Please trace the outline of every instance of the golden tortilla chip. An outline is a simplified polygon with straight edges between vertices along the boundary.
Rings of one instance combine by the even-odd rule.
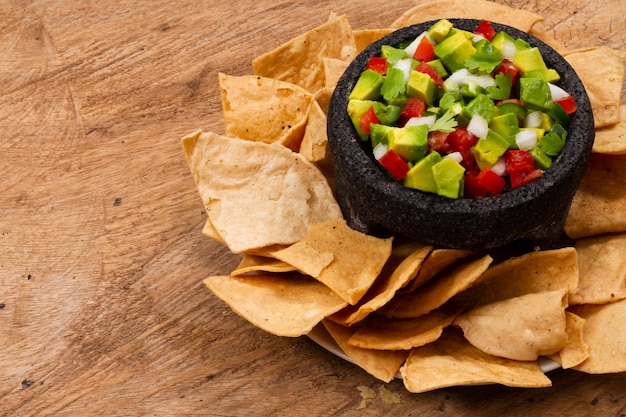
[[[437,341],[424,346],[412,349],[406,362],[400,369],[404,384],[408,391],[415,393],[419,393],[441,388],[453,386],[474,384],[495,383],[513,387],[539,388],[551,386],[551,382],[535,361],[530,362],[514,361],[489,355],[474,347],[457,331],[450,329],[443,334]]]
[[[295,151],[298,150],[303,137],[311,105],[314,99],[311,93],[293,84],[273,79],[250,75],[238,76],[230,76],[219,72],[219,78],[223,110],[223,115],[226,135],[252,141],[258,141],[266,143],[279,143]]]
[[[350,326],[361,321],[371,313],[386,305],[393,297],[400,288],[401,288],[416,275],[424,259],[432,249],[432,247],[419,244],[411,245],[413,252],[403,257],[404,253],[400,256],[394,256],[394,252],[392,249],[392,255],[380,275],[372,286],[357,304],[348,306],[340,311],[329,317],[329,319],[346,326]],[[395,258],[402,258],[399,262]]]
[[[408,350],[436,341],[441,335],[444,328],[451,324],[455,316],[438,311],[434,311],[425,315],[408,319],[390,319],[374,314],[365,325],[359,327],[349,340],[349,344],[363,348],[382,350]]]
[[[205,223],[201,232],[202,234],[210,239],[217,241],[223,244],[225,244],[225,242],[214,227],[211,222],[210,217]]]
[[[527,32],[531,35],[535,37],[554,49],[557,52],[562,55],[568,51],[568,48],[560,42],[554,37],[554,29],[543,23],[545,22],[538,22],[538,25],[535,25]],[[505,21],[500,23],[506,23]]]
[[[231,273],[232,276],[241,275],[256,272],[266,272],[277,273],[294,272],[296,268],[286,263],[272,258],[250,254],[244,254],[239,264]]]
[[[570,296],[570,304],[600,304],[617,301],[626,298],[626,233],[596,236],[577,240],[575,244],[578,256],[579,272],[579,283],[577,291]]]
[[[346,327],[324,319],[323,323],[325,327],[337,344],[352,361],[373,376],[385,382],[389,382],[397,376],[398,371],[408,356],[408,351],[389,351],[369,349],[365,349],[350,345],[348,342],[354,331],[353,329]]]
[[[323,58],[324,71],[325,75],[325,81],[324,88],[335,88],[339,80],[350,63],[351,62],[332,58]]]
[[[252,64],[254,74],[266,77],[289,82],[297,85],[313,93],[325,86],[323,58],[333,58],[345,61],[352,61],[357,54],[351,27],[346,16],[338,16],[332,13],[327,22],[291,40],[275,49],[260,56],[253,60]]]
[[[328,143],[328,139],[326,127],[327,125],[327,119],[325,114],[318,102],[314,101],[310,111],[309,119],[306,128],[305,133],[300,146],[299,152],[308,160],[316,165],[324,175],[333,189],[334,186],[334,180],[332,160]]]
[[[563,228],[569,237],[576,239],[604,233],[626,232],[626,155],[612,155],[592,154],[588,168],[574,197]]]
[[[349,228],[345,221],[341,219],[312,225],[308,233],[296,244],[300,249],[296,251],[284,250],[273,254],[273,256],[294,266],[299,269],[316,262],[310,258],[317,253],[332,253],[333,259],[315,275],[310,274],[330,288],[350,304],[354,304],[359,301],[372,285],[378,276],[390,255],[392,248],[392,238],[382,239],[364,234]]]
[[[296,274],[288,275],[280,274],[262,275],[255,275],[234,277],[230,276],[214,276],[204,280],[204,284],[219,298],[229,305],[231,309],[254,325],[270,333],[280,336],[295,337],[307,334],[325,317],[344,307],[347,303],[324,285],[311,278]]]
[[[471,344],[483,351],[492,355],[520,361],[534,361],[540,356],[552,354],[562,349],[567,342],[565,311],[567,304],[567,289],[559,289],[558,290],[538,293],[533,293],[499,301],[477,307],[461,315],[454,320],[454,324],[462,329],[465,337]]]
[[[319,105],[325,115],[327,116],[331,98],[335,88],[326,87],[317,91],[314,95],[315,100]]]
[[[227,137],[199,130],[183,138],[182,142],[188,164],[214,230],[235,254],[274,244],[292,244],[305,236],[312,224],[328,220],[343,219],[342,214],[329,186],[320,171],[300,155],[278,144],[268,144]]]
[[[399,28],[431,20],[437,20],[443,18],[466,18],[483,20],[487,20],[496,23],[503,23],[521,30],[527,33],[532,27],[536,23],[545,19],[541,16],[525,10],[516,9],[506,5],[500,4],[485,0],[437,0],[418,5],[402,14],[397,20],[392,23],[391,28]]]
[[[368,29],[354,30],[353,32],[357,53],[362,52],[366,47],[375,42],[381,39],[395,30],[395,29],[390,28],[384,29]]]
[[[599,128],[617,123],[619,119],[621,94],[624,78],[624,61],[626,57],[626,53],[604,46],[599,46],[571,51],[564,53],[564,57],[574,69],[584,85],[590,101],[594,118],[595,127]]]
[[[409,293],[400,294],[395,297],[383,308],[379,310],[381,314],[387,317],[400,318],[411,318],[420,316],[438,308],[451,298],[470,287],[486,271],[493,260],[488,254],[479,259],[461,263],[450,271],[430,281],[424,285]]]
[[[455,298],[454,303],[475,307],[489,303],[528,294],[561,289],[565,289],[571,294],[576,290],[579,278],[576,251],[572,246],[566,248],[533,252],[509,259],[491,267],[483,274],[478,282],[466,291]]]
[[[450,267],[456,262],[473,254],[473,251],[458,249],[450,249],[443,248],[433,250],[424,261],[417,275],[407,286],[406,291],[412,291],[425,283],[438,274]]]
[[[573,367],[573,369],[592,374],[626,372],[626,300],[621,300],[617,302],[600,305],[584,305],[571,307],[572,312],[586,320],[583,330],[583,340],[589,347],[589,357],[579,365]]]
[[[566,310],[566,328],[568,339],[567,343],[558,353],[548,356],[553,360],[561,364],[563,369],[568,369],[580,364],[589,357],[589,346],[584,342],[583,335],[583,330],[586,320]]]
[[[619,109],[619,122],[613,125],[602,128],[596,129],[595,134],[595,139],[593,144],[592,151],[596,153],[618,155],[622,155],[626,154],[626,105],[621,105]]]

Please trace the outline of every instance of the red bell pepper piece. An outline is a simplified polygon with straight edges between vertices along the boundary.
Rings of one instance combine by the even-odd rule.
[[[483,36],[490,41],[491,41],[496,34],[496,32],[493,28],[490,22],[486,20],[483,20],[478,26],[475,30],[474,33],[479,34]]]
[[[422,117],[424,112],[426,108],[426,102],[418,98],[408,98],[406,103],[401,113],[400,118],[398,123],[400,127],[404,126],[409,119],[413,117]]]
[[[425,62],[421,62],[415,69],[415,71],[416,71],[427,74],[428,75],[432,78],[439,87],[443,87],[443,81],[441,76],[429,65]]]
[[[387,59],[383,57],[377,57],[375,56],[369,59],[366,69],[370,69],[375,71],[381,74],[382,75],[386,75],[387,71]]]
[[[505,185],[505,180],[489,168],[483,168],[478,175],[476,179],[482,187],[489,191],[489,193],[495,196],[500,194]]]
[[[479,198],[486,197],[489,191],[481,185],[477,179],[472,173],[466,172],[464,180],[464,198]]]
[[[530,171],[524,171],[516,172],[509,174],[510,182],[512,188],[516,188],[529,182],[535,179],[540,177],[542,175],[542,171],[538,169],[535,169]]]
[[[434,131],[428,134],[428,151],[430,152],[434,151],[440,154],[445,154],[449,153],[450,147],[448,140],[449,134],[448,132]]]
[[[460,164],[469,172],[477,173],[478,169],[474,161],[474,157],[470,149],[478,142],[478,137],[468,132],[467,127],[463,126],[455,129],[455,131],[450,133],[447,139],[449,147],[449,152],[460,152],[463,158]]]
[[[500,73],[505,75],[510,74],[511,76],[511,81],[512,85],[515,84],[519,74],[518,68],[514,66],[513,62],[509,61],[510,60],[503,59],[502,63],[498,67],[494,72],[494,76]]]
[[[398,180],[402,180],[406,175],[409,170],[409,167],[406,161],[399,155],[395,151],[390,149],[379,159],[379,163],[388,171]]]
[[[523,150],[509,150],[504,154],[505,162],[505,173],[511,174],[521,172],[529,172],[535,169],[534,160],[531,153],[527,151]]]
[[[413,56],[414,59],[421,62],[427,62],[433,60],[435,55],[434,50],[434,45],[430,41],[427,36],[423,36]]]
[[[567,114],[571,114],[575,112],[577,110],[577,106],[574,97],[570,96],[568,96],[556,102],[558,104],[564,109]]]
[[[379,124],[380,122],[374,110],[373,105],[359,117],[360,124],[360,128],[361,132],[366,134],[370,134],[371,130],[370,125],[373,124]]]

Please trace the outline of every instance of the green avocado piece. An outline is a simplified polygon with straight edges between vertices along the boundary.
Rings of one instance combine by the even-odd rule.
[[[397,128],[389,131],[387,138],[388,138],[389,149],[393,150],[409,162],[417,162],[425,156],[428,146],[428,125],[419,125],[417,126],[410,126],[401,128]]]
[[[515,113],[505,113],[494,117],[489,125],[491,129],[505,139],[511,147],[515,142],[515,136],[519,131],[519,120]]]
[[[435,56],[440,59],[449,70],[453,72],[464,68],[464,62],[472,55],[476,53],[476,49],[463,31],[457,31],[454,33],[447,37],[435,46]]]
[[[370,127],[370,132],[371,130],[370,136],[372,147],[373,148],[380,144],[388,145],[388,136],[391,131],[399,128],[380,124],[372,124]]]
[[[370,69],[368,69],[362,72],[349,96],[349,100],[377,100],[380,96],[380,89],[384,82],[385,77],[379,73]]]
[[[551,157],[546,154],[541,148],[540,146],[535,146],[529,150],[529,151],[533,158],[536,167],[540,169],[544,170],[548,169],[551,165],[552,161]]]
[[[520,100],[524,106],[530,109],[537,110],[546,111],[552,108],[553,104],[551,92],[547,82],[540,78],[525,78],[523,77],[519,79],[520,85]]]
[[[537,70],[533,70],[523,73],[521,77],[530,77],[541,78],[548,82],[552,83],[556,82],[560,80],[560,76],[558,72],[554,69],[539,69]]]
[[[493,118],[496,114],[496,108],[494,102],[487,95],[483,94],[478,94],[475,98],[471,100],[468,104],[464,106],[463,111],[463,115],[468,121],[474,114],[478,114],[482,117],[489,123]]]
[[[429,107],[433,105],[437,95],[437,86],[433,79],[428,75],[424,73],[416,71],[412,71],[407,87],[407,95],[410,97],[419,98],[425,101]]]
[[[434,179],[432,168],[438,162],[442,161],[441,155],[434,151],[431,152],[413,166],[408,172],[404,180],[404,186],[427,192],[436,193],[437,191],[437,186]]]
[[[487,137],[482,139],[479,139],[476,144],[471,150],[474,157],[480,169],[492,167],[506,151],[509,147],[509,142],[490,128]]]
[[[433,178],[437,188],[436,193],[441,196],[455,199],[462,195],[463,185],[463,181],[465,170],[457,161],[451,158],[444,158],[439,162],[432,167]]]
[[[517,67],[522,73],[526,73],[531,71],[542,70],[546,70],[548,69],[538,48],[533,46],[532,48],[519,51],[516,54],[513,62],[515,67]]]
[[[515,39],[507,33],[502,31],[496,33],[491,42],[493,46],[499,50],[501,52],[502,52],[504,48],[504,44],[508,42],[509,43],[513,45],[514,45],[515,41]]]
[[[460,92],[464,98],[470,100],[477,97],[480,94],[484,94],[486,90],[475,82],[471,80],[461,86]]]
[[[521,105],[514,102],[507,102],[501,104],[497,106],[497,108],[500,114],[512,113],[516,115],[519,120],[523,120],[526,116],[528,112],[526,108]]]
[[[383,104],[379,102],[371,100],[349,100],[347,108],[348,114],[361,140],[366,141],[368,140],[369,135],[365,133],[361,132],[361,126],[360,117],[363,113],[367,111],[373,106],[376,114],[378,108],[378,112],[383,105]]]
[[[449,74],[447,70],[443,64],[440,59],[435,59],[426,63],[433,68],[437,74],[443,78],[447,77]]]
[[[445,19],[442,19],[432,25],[427,31],[428,35],[437,43],[438,43],[445,39],[453,28],[453,24],[449,20]]]

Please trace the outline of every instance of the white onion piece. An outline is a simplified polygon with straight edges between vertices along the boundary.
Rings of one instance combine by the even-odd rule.
[[[502,176],[506,173],[506,163],[504,157],[501,157],[491,168],[491,170],[497,174],[497,175]]]
[[[388,151],[388,146],[382,143],[378,143],[373,149],[373,154],[376,160],[380,160]]]
[[[410,78],[412,61],[411,59],[401,59],[394,64],[393,67],[402,71],[404,75],[405,82],[408,82]]]
[[[454,160],[459,163],[460,163],[463,161],[463,157],[461,153],[459,152],[452,152],[444,156],[444,158],[449,158]]]
[[[550,83],[548,83],[549,88],[550,88],[552,99],[552,101],[556,102],[570,96],[570,94],[561,88],[554,84]]]
[[[533,128],[537,128],[541,126],[542,122],[542,118],[541,113],[537,111],[533,111],[533,112],[528,113],[523,122],[524,127]]]
[[[487,137],[488,131],[488,123],[481,115],[476,114],[472,116],[467,127],[467,131],[475,136],[483,139]]]
[[[515,135],[516,144],[520,150],[529,150],[535,146],[537,142],[537,132],[533,129],[528,130],[522,130]]]
[[[501,51],[503,58],[508,60],[512,62],[514,59],[517,52],[517,50],[512,42],[504,41],[502,47],[502,51]]]
[[[426,125],[430,128],[432,127],[436,120],[436,116],[434,115],[428,115],[430,116],[416,117],[412,117],[406,122],[405,127],[411,126]]]

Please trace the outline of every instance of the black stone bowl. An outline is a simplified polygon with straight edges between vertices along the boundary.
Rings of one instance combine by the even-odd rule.
[[[562,78],[558,84],[576,98],[577,110],[572,116],[565,147],[549,169],[539,178],[527,184],[499,195],[478,199],[450,199],[408,188],[390,178],[373,157],[370,145],[359,139],[347,112],[348,97],[370,57],[380,54],[382,45],[395,45],[419,35],[436,21],[430,21],[400,29],[370,45],[356,57],[339,80],[331,100],[328,115],[328,137],[335,173],[337,199],[345,217],[352,228],[368,234],[406,236],[440,247],[473,249],[478,250],[496,248],[520,242],[544,248],[557,245],[563,235],[563,225],[572,200],[587,165],[595,135],[593,117],[589,100],[582,83],[573,69],[555,50],[536,38],[509,26],[491,23],[496,31],[505,31],[515,38],[520,38],[539,48],[548,67],[556,69]],[[473,31],[481,21],[472,19],[449,19],[457,28]]]

